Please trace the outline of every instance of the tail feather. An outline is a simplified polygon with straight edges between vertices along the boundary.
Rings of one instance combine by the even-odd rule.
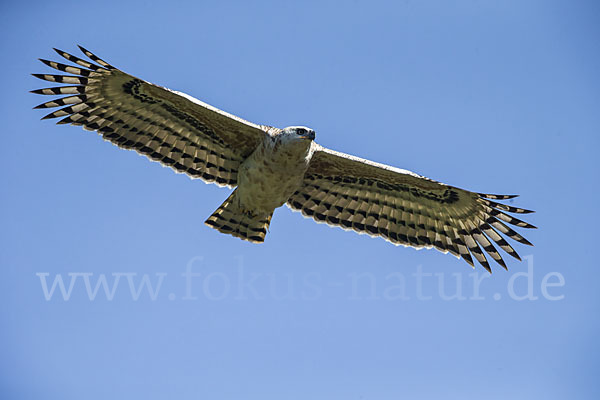
[[[235,200],[236,191],[234,191],[223,203],[205,222],[205,224],[223,233],[232,235],[241,239],[256,243],[263,243],[272,217],[272,212],[268,214],[253,215],[241,209]]]

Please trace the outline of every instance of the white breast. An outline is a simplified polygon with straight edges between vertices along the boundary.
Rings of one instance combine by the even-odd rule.
[[[243,162],[238,172],[238,183],[237,196],[243,209],[260,213],[269,213],[278,207],[282,206],[300,186],[310,160],[310,141],[289,143],[282,143],[265,141],[262,145],[257,148],[254,153]]]

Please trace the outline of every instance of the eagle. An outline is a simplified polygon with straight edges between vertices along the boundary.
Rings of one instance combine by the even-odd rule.
[[[493,243],[520,261],[519,255],[501,234],[525,245],[532,244],[508,225],[531,229],[536,227],[510,215],[534,212],[499,202],[518,196],[476,193],[438,182],[409,171],[374,162],[325,148],[315,142],[315,131],[305,126],[293,126],[282,129],[252,123],[218,109],[188,95],[150,83],[119,70],[79,45],[91,62],[54,48],[54,50],[73,65],[40,59],[45,65],[67,74],[33,74],[36,78],[64,85],[30,91],[42,95],[66,95],[37,105],[38,109],[61,107],[41,119],[62,117],[57,124],[81,125],[84,129],[98,132],[104,139],[124,149],[130,149],[190,177],[234,189],[224,202],[205,222],[209,227],[241,239],[256,243],[264,242],[274,210],[283,204],[318,222],[385,239],[393,244],[416,248],[433,248],[463,259],[474,268],[473,256],[489,273],[491,269],[486,254],[507,270],[507,265]]]

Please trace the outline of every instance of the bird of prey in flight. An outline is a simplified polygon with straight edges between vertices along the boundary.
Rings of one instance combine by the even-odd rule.
[[[63,85],[31,91],[43,95],[67,95],[41,104],[35,108],[63,107],[42,118],[62,117],[57,124],[81,125],[86,130],[97,131],[103,138],[122,148],[131,149],[180,173],[222,186],[236,187],[226,200],[204,223],[223,233],[256,243],[264,242],[274,209],[284,205],[318,222],[382,238],[394,244],[419,248],[435,248],[463,259],[473,267],[473,257],[491,273],[486,254],[506,269],[506,264],[492,242],[510,255],[520,260],[519,255],[501,234],[526,245],[532,244],[508,225],[531,229],[535,227],[507,213],[525,214],[531,211],[497,202],[517,196],[476,193],[440,183],[411,172],[327,149],[314,142],[315,132],[308,127],[294,126],[281,129],[252,123],[217,109],[190,96],[150,83],[119,70],[85,49],[79,48],[92,62],[56,49],[58,54],[74,65],[40,59],[44,64],[67,74],[33,74],[38,78]]]

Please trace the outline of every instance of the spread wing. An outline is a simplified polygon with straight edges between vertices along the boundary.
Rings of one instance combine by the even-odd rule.
[[[65,52],[55,49],[57,53],[78,66],[68,65],[41,59],[42,63],[70,75],[32,74],[39,79],[68,85],[34,90],[33,93],[45,95],[68,95],[41,104],[35,108],[65,107],[48,114],[44,118],[64,117],[57,124],[81,125],[88,130],[95,130],[107,140],[122,148],[132,149],[181,173],[225,186],[235,186],[237,182],[237,172],[240,162],[244,160],[268,134],[270,127],[256,125],[224,112],[182,93],[176,92],[141,80],[115,68],[80,46],[83,53],[95,63],[88,62]]]
[[[315,150],[301,188],[289,199],[287,205],[320,222],[383,238],[395,244],[420,248],[435,248],[443,252],[449,252],[473,265],[471,254],[491,273],[485,252],[506,269],[506,264],[494,246],[492,241],[509,254],[520,260],[517,253],[499,232],[521,243],[532,244],[505,223],[525,228],[536,227],[511,216],[505,212],[523,214],[531,211],[502,204],[493,200],[513,199],[516,195],[496,195],[475,193],[440,183],[407,171],[376,163],[327,149],[315,144]]]

